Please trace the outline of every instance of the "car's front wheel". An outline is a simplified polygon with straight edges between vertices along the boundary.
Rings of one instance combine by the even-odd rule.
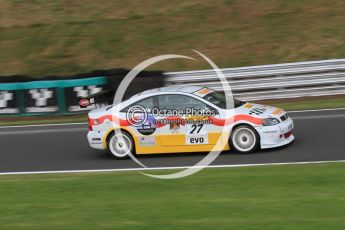
[[[124,132],[119,133],[115,132],[111,134],[111,135],[108,139],[108,149],[111,154],[115,157],[121,159],[128,158],[129,154],[133,152],[134,147],[134,143],[132,138],[128,133]]]
[[[242,125],[235,127],[231,134],[230,139],[230,145],[236,152],[243,153],[251,153],[256,151],[259,147],[260,138],[255,129],[249,126],[245,125]]]

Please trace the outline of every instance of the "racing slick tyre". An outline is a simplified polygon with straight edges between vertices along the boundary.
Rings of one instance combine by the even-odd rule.
[[[112,156],[119,159],[123,159],[128,158],[130,153],[135,154],[133,153],[134,147],[134,142],[131,136],[126,132],[123,131],[120,133],[113,132],[109,137],[107,142],[108,150]]]
[[[236,152],[241,153],[252,153],[256,151],[259,148],[260,140],[259,136],[255,129],[247,125],[242,125],[235,127],[231,134],[230,139],[230,145],[231,149],[233,148]]]

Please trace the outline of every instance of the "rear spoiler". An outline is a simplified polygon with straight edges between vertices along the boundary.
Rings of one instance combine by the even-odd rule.
[[[93,105],[96,107],[100,107],[112,104],[115,93],[115,90],[113,89],[109,89],[84,97],[80,98],[79,102],[79,106],[82,108],[85,108],[91,105]]]

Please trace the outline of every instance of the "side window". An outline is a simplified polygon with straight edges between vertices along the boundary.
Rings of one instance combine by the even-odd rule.
[[[132,107],[136,105],[142,106],[147,112],[151,111],[154,107],[154,97],[148,97],[150,98],[146,98],[133,103],[125,108],[125,109],[122,110],[122,112],[126,112]]]
[[[172,95],[159,95],[158,98],[158,104],[160,109],[175,110],[184,110],[187,108],[192,108],[197,110],[206,109],[209,107],[204,103],[192,97],[184,95],[176,95],[170,94]]]

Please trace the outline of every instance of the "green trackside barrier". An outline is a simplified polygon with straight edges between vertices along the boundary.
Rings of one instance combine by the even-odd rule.
[[[65,88],[77,87],[78,86],[106,85],[108,82],[108,78],[100,76],[100,77],[87,78],[83,79],[61,80],[49,80],[37,81],[18,83],[0,83],[0,90],[15,91],[16,97],[16,102],[19,109],[19,114],[14,115],[29,116],[35,115],[54,114],[61,114],[59,115],[68,114],[74,114],[79,112],[68,112],[66,108],[66,103]],[[58,112],[34,113],[25,113],[25,107],[24,94],[22,90],[35,89],[40,89],[43,88],[56,88],[57,100],[57,104],[59,109]],[[7,114],[1,114],[0,116],[13,116],[14,114],[9,115]]]

